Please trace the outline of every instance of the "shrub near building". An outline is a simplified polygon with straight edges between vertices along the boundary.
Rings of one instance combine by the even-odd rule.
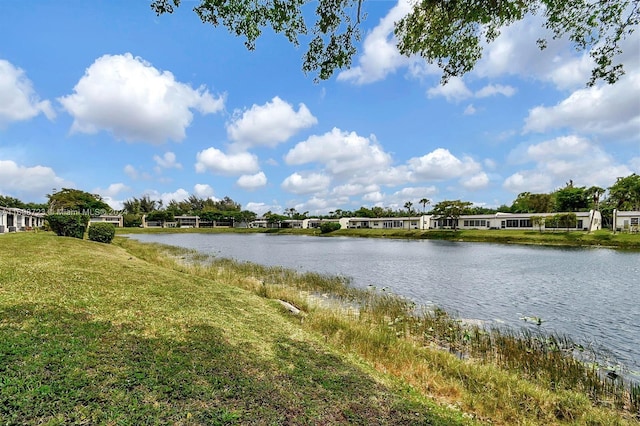
[[[88,236],[91,241],[93,241],[110,244],[115,236],[115,226],[110,223],[94,223],[89,228]]]
[[[89,215],[71,214],[49,214],[45,218],[51,229],[53,231],[59,236],[65,236],[83,239],[89,220]]]
[[[325,222],[320,225],[320,229],[322,234],[328,233],[341,229],[341,225],[339,223],[335,222]]]

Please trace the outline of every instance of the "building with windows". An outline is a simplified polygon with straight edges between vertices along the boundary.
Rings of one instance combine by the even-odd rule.
[[[15,208],[4,207],[0,206],[0,233],[15,232],[29,230],[34,228],[38,228],[44,225],[44,220],[45,212],[34,212],[34,211]]]
[[[600,212],[592,210],[588,212],[556,213],[501,213],[478,215],[462,215],[457,219],[431,219],[431,229],[480,229],[543,230],[571,230],[594,231],[602,228],[602,220]],[[575,220],[572,219],[575,214]]]
[[[613,213],[612,224],[615,231],[629,232],[636,233],[640,231],[640,211],[622,211],[614,210]]]
[[[117,227],[124,227],[123,216],[121,215],[112,215],[102,214],[104,215],[90,217],[89,225],[96,223],[110,223]]]
[[[402,229],[409,230],[424,230],[429,229],[432,216],[428,215],[421,215],[423,216],[407,217],[393,217],[371,218],[342,218],[340,221],[343,229],[383,229],[398,230]]]

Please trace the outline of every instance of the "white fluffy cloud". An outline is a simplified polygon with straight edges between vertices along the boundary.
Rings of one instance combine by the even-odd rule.
[[[565,157],[582,157],[587,156],[592,149],[590,142],[586,139],[575,135],[569,135],[542,142],[534,145],[530,145],[527,149],[527,154],[528,158],[537,161],[547,161]]]
[[[255,190],[259,188],[263,187],[267,184],[267,180],[266,176],[263,171],[252,175],[242,175],[236,182],[239,187],[246,190]]]
[[[399,0],[397,4],[382,18],[374,29],[366,35],[362,50],[363,54],[358,61],[358,65],[338,73],[337,81],[348,81],[357,84],[366,84],[381,80],[401,67],[410,66],[417,61],[425,62],[418,58],[409,58],[400,54],[396,46],[397,42],[393,34],[395,23],[411,11],[411,4],[410,0]]]
[[[347,197],[374,192],[379,190],[379,186],[376,184],[371,184],[347,183],[347,184],[335,186],[332,190],[332,194],[336,196],[342,197],[346,196]]]
[[[479,173],[467,178],[461,179],[460,184],[465,188],[469,190],[477,190],[482,189],[487,187],[489,183],[489,179],[488,175],[484,172]]]
[[[147,191],[145,194],[153,200],[161,201],[164,206],[166,206],[172,201],[180,202],[185,200],[190,196],[189,192],[182,188],[180,188],[173,192],[168,192],[160,193],[157,191]]]
[[[195,184],[194,187],[194,195],[195,195],[200,198],[208,199],[210,198],[214,198],[214,190],[210,185],[206,184]]]
[[[182,169],[182,164],[177,161],[175,153],[171,152],[166,152],[162,157],[155,154],[153,158],[157,165],[161,169],[169,169],[171,168]]]
[[[551,107],[538,106],[529,111],[524,128],[525,132],[545,132],[551,129],[569,128],[582,133],[594,134],[617,137],[638,139],[640,135],[640,82],[640,72],[623,77],[618,83],[611,85],[596,86],[575,91],[568,97],[556,105]]]
[[[516,89],[512,86],[496,84],[490,84],[486,86],[475,92],[474,96],[478,98],[483,98],[498,95],[502,95],[506,97],[511,97],[516,93]]]
[[[244,150],[254,146],[264,146],[273,147],[287,140],[301,130],[315,125],[318,121],[304,104],[300,104],[297,113],[291,105],[276,96],[269,102],[263,105],[254,105],[244,112],[236,111],[233,120],[227,124],[227,131],[229,139],[234,142],[234,146],[239,149]]]
[[[444,180],[474,174],[480,171],[481,165],[469,157],[465,157],[461,160],[454,156],[447,149],[439,148],[421,157],[416,157],[409,160],[409,166],[416,178],[428,180]]]
[[[0,193],[9,194],[19,198],[24,198],[28,200],[36,198],[42,198],[54,188],[73,187],[74,184],[58,176],[52,168],[38,165],[31,167],[20,165],[11,160],[0,160]]]
[[[105,55],[97,59],[86,71],[74,88],[74,93],[60,98],[59,101],[67,112],[73,116],[74,120],[71,131],[92,134],[102,130],[110,131],[116,138],[129,142],[144,141],[158,144],[168,140],[181,141],[186,137],[186,129],[193,119],[192,108],[203,114],[216,113],[224,107],[224,97],[214,97],[203,87],[194,89],[188,85],[177,81],[170,71],[160,71],[144,60],[127,53],[123,55]]]
[[[596,144],[586,139],[572,135],[553,139],[529,146],[524,152],[517,155],[521,160],[533,163],[533,168],[516,172],[507,178],[503,184],[504,188],[515,193],[526,191],[533,192],[551,192],[571,180],[582,186],[595,186],[608,187],[614,183],[616,177],[630,175],[633,171],[633,162],[628,165],[618,163],[613,157]]]
[[[234,154],[226,154],[216,148],[210,147],[198,153],[196,157],[197,161],[195,167],[197,172],[201,173],[207,171],[214,173],[225,175],[238,175],[256,173],[259,169],[258,158],[254,155],[246,152],[242,152]]]
[[[553,189],[553,181],[550,175],[537,171],[521,171],[513,174],[506,179],[503,184],[504,188],[516,194],[523,192],[541,193],[548,192]]]
[[[429,98],[441,96],[445,97],[450,102],[459,101],[473,96],[471,90],[467,87],[462,78],[458,77],[451,77],[446,85],[441,84],[428,90],[427,94]]]
[[[116,196],[122,192],[130,191],[128,190],[132,189],[123,183],[114,183],[109,185],[106,189],[98,188],[93,189],[92,192],[100,195],[104,197],[112,197]]]
[[[329,176],[319,173],[308,173],[302,174],[296,172],[287,177],[282,183],[281,187],[286,191],[296,194],[308,194],[320,192],[327,190],[331,182],[331,178]]]
[[[333,127],[332,131],[319,136],[313,135],[305,141],[299,143],[285,155],[285,162],[290,165],[299,165],[313,162],[323,164],[330,173],[337,175],[346,174],[350,175],[386,168],[391,162],[391,158],[375,140],[373,136],[366,138],[358,135],[354,132],[347,132]]]
[[[117,210],[122,210],[124,201],[114,198],[123,192],[129,191],[132,189],[123,183],[115,183],[109,185],[106,189],[98,188],[93,189],[92,192],[101,196],[104,202],[106,202],[112,209]]]
[[[262,202],[250,202],[246,204],[246,209],[254,212],[258,214],[258,215],[262,215],[269,211],[278,213],[283,211],[283,207],[278,204],[269,204]]]
[[[478,98],[484,98],[492,96],[499,95],[510,97],[516,93],[516,89],[512,86],[496,84],[490,84],[483,87],[475,92],[472,92],[461,77],[451,77],[447,84],[441,84],[435,87],[428,89],[427,94],[429,98],[441,96],[450,102],[456,102],[473,97]],[[464,114],[469,115],[468,108]],[[475,112],[474,108],[471,113]]]
[[[32,83],[26,76],[25,72],[21,69],[17,68],[7,61],[0,59],[0,129],[12,122],[26,120],[30,119],[42,113],[50,120],[55,118],[55,113],[49,100],[40,101],[36,93]]]
[[[576,56],[575,51],[565,39],[553,40],[553,35],[543,27],[543,19],[539,16],[528,16],[527,18],[501,30],[501,34],[496,40],[485,47],[482,58],[478,63],[474,73],[482,77],[495,77],[507,75],[518,75],[524,77],[531,77],[542,80],[551,81],[558,87],[564,89],[584,85],[590,75],[591,65],[582,55]],[[535,40],[544,38],[548,41],[546,49],[540,50]]]

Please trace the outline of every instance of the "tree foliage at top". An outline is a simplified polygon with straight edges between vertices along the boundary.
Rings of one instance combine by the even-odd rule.
[[[0,206],[3,207],[24,209],[28,210],[41,211],[43,212],[47,210],[47,204],[28,202],[30,203],[23,203],[20,199],[13,197],[0,195]]]
[[[619,177],[613,185],[609,189],[609,196],[608,203],[614,208],[621,210],[640,211],[640,175],[634,173],[626,177]]]
[[[445,200],[438,203],[433,207],[432,214],[441,219],[451,219],[453,222],[453,226],[455,230],[457,226],[457,219],[463,214],[467,214],[468,210],[472,205],[473,203],[459,200]]]
[[[638,0],[417,0],[409,14],[396,23],[395,30],[400,52],[406,55],[421,55],[427,62],[437,64],[443,71],[443,82],[454,76],[460,76],[472,70],[482,55],[483,45],[497,39],[501,29],[530,15],[543,15],[545,27],[551,31],[553,39],[567,37],[577,50],[589,51],[596,64],[588,84],[592,85],[601,80],[611,83],[616,82],[624,72],[622,64],[613,61],[621,52],[620,44],[640,23]],[[337,70],[350,67],[361,33],[358,25],[365,12],[364,0],[315,0],[315,21],[310,26],[305,18],[305,7],[309,2],[305,0],[199,0],[193,10],[203,22],[218,26],[223,25],[231,33],[245,38],[245,46],[251,50],[255,49],[257,40],[265,28],[271,28],[277,33],[281,33],[294,45],[299,46],[299,37],[306,36],[310,39],[302,67],[305,72],[317,72],[319,79],[328,79]],[[152,0],[151,8],[158,15],[172,12],[181,4],[180,0]],[[547,46],[547,40],[541,39],[536,41],[541,50]]]
[[[76,211],[83,214],[96,215],[104,214],[111,209],[109,205],[105,203],[100,195],[90,193],[76,189],[63,188],[59,191],[47,195],[48,199],[49,209],[53,211]]]

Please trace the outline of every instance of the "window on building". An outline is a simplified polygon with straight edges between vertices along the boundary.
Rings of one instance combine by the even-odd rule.
[[[519,225],[519,221],[516,219],[510,219],[506,220],[506,227],[509,228],[517,228]]]

